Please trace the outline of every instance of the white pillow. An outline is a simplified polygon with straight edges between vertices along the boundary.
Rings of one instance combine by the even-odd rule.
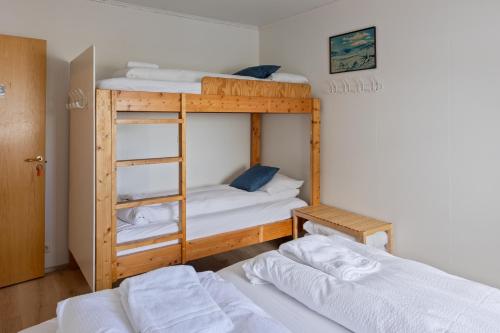
[[[276,72],[278,73],[275,73],[271,74],[270,79],[273,81],[291,83],[300,83],[304,84],[309,82],[307,78],[304,76],[295,74]]]
[[[264,191],[270,194],[274,194],[295,189],[299,189],[303,185],[304,181],[298,180],[293,179],[284,175],[277,173],[271,180],[259,189],[260,191]]]

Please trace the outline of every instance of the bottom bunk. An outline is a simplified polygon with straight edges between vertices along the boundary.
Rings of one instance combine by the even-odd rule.
[[[280,196],[257,193],[242,192],[232,189],[225,189],[221,192],[219,187],[216,195],[212,195],[211,190],[200,195],[195,190],[188,202],[188,207],[192,207],[191,211],[196,212],[198,203],[203,205],[205,211],[214,211],[213,207],[231,207],[232,209],[194,216],[188,216],[187,220],[186,245],[186,257],[188,261],[275,239],[292,235],[292,222],[291,218],[292,210],[307,205],[303,200],[296,198],[298,190]],[[138,225],[134,225],[117,219],[117,244],[114,249],[114,258],[112,270],[113,281],[148,271],[160,267],[181,263],[181,245],[179,239],[167,240],[169,235],[179,233],[179,225],[176,220],[163,221]],[[261,203],[240,207],[239,206],[256,202]],[[221,205],[223,201],[231,204]],[[231,193],[225,197],[225,193]],[[246,196],[247,200],[242,199]]]

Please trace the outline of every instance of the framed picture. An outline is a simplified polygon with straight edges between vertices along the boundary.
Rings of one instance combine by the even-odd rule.
[[[376,27],[371,27],[343,34],[330,37],[329,41],[330,47],[330,74],[370,69],[374,69],[377,65],[376,54]]]

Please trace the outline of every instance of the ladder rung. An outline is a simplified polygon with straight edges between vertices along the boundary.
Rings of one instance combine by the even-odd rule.
[[[182,239],[184,233],[180,232],[181,233],[174,233],[143,239],[121,243],[116,245],[116,251],[122,251],[136,248],[144,246],[156,244],[170,241],[175,240]]]
[[[157,158],[141,159],[121,160],[117,160],[116,162],[116,166],[119,167],[125,167],[141,165],[159,164],[172,163],[182,162],[182,157],[165,157],[161,158]]]
[[[118,202],[115,206],[116,209],[130,208],[142,206],[172,202],[179,201],[183,200],[185,198],[181,195],[173,195],[169,196],[164,196],[160,197],[148,198]]]
[[[175,119],[167,118],[163,119],[143,118],[138,118],[134,119],[130,118],[124,118],[122,119],[116,119],[116,124],[169,124],[180,124],[184,122],[184,120],[182,119]]]

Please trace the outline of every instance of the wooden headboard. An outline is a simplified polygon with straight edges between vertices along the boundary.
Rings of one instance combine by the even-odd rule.
[[[309,84],[287,83],[255,80],[232,79],[213,77],[204,77],[202,80],[202,94],[213,95],[240,96],[270,97],[283,98],[311,98],[311,88]]]

